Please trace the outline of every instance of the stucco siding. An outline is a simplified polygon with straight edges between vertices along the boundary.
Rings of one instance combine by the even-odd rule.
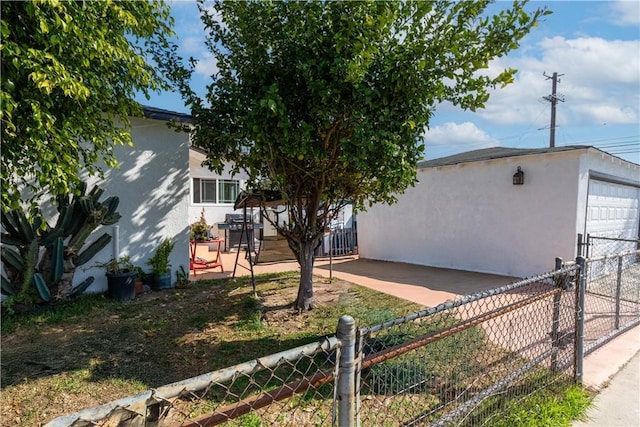
[[[90,178],[87,182],[100,184],[105,190],[103,198],[110,196],[119,196],[120,200],[118,210],[123,218],[117,223],[119,238],[106,248],[89,262],[89,267],[97,262],[104,262],[115,256],[129,255],[134,263],[149,271],[146,261],[152,255],[160,241],[166,236],[176,243],[170,259],[172,266],[172,278],[175,282],[175,271],[182,265],[188,270],[189,265],[188,226],[186,219],[188,215],[189,190],[188,133],[178,133],[168,128],[165,121],[133,118],[132,123],[132,135],[135,147],[116,147],[115,153],[120,163],[120,169],[112,169],[107,172],[104,180]],[[92,274],[96,279],[88,291],[93,292],[105,291],[107,287],[104,271],[95,267],[78,269],[73,280],[77,283]],[[113,234],[113,227],[103,227],[100,231],[94,233],[91,238],[97,238],[105,231]]]
[[[393,206],[377,205],[358,215],[359,252],[361,257],[524,277],[552,269],[555,256],[571,259],[575,253],[579,150],[559,153],[531,155],[421,169],[418,173],[418,183],[399,198],[399,203]],[[525,185],[517,186],[512,185],[512,177],[519,165],[525,173]]]

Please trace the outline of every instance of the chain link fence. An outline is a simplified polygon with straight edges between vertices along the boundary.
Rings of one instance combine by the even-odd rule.
[[[100,406],[55,419],[46,426],[211,426],[221,424],[243,426],[265,425],[280,426],[328,425],[335,424],[334,381],[336,377],[340,355],[340,342],[333,336],[310,344],[165,386]]]
[[[640,323],[640,250],[633,251],[612,256],[604,256],[587,259],[585,276],[586,282],[585,296],[584,347],[585,354],[591,352],[616,336]]]
[[[358,327],[348,315],[340,319],[336,334],[306,345],[186,380],[53,420],[46,426],[209,426],[222,424],[234,426],[406,425],[430,425],[491,426],[519,400],[540,390],[571,381],[582,381],[582,356],[615,336],[640,323],[640,251],[564,263],[558,259],[554,271],[498,288],[471,295],[376,325]]]
[[[363,425],[492,425],[492,420],[504,413],[515,401],[555,382],[572,379],[574,372],[575,313],[576,287],[571,291],[572,278],[579,267],[573,266],[493,290],[470,296],[379,325],[360,329],[360,351],[363,356],[360,373],[359,418]]]
[[[508,410],[512,402],[559,381],[566,381],[575,375],[575,319],[576,287],[572,287],[579,266],[575,265],[499,288],[469,296],[377,325],[356,328],[354,321],[346,316],[339,322],[337,335],[300,347],[203,375],[53,420],[48,426],[124,425],[131,426],[157,426],[268,425],[281,426],[334,425],[491,425],[491,420]]]

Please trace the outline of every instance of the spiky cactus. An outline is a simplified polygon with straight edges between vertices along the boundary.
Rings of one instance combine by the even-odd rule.
[[[116,211],[119,201],[118,197],[111,197],[99,202],[104,190],[96,185],[86,194],[86,184],[82,183],[76,196],[62,195],[57,197],[58,220],[53,228],[43,218],[42,211],[38,207],[28,217],[22,210],[14,210],[2,214],[2,222],[4,232],[2,236],[3,246],[1,254],[7,276],[2,278],[2,294],[13,295],[26,302],[32,302],[34,290],[41,301],[60,300],[80,294],[94,281],[92,276],[73,289],[73,279],[76,269],[90,260],[111,241],[111,235],[105,233],[85,248],[85,241],[99,226],[115,224],[121,217]]]

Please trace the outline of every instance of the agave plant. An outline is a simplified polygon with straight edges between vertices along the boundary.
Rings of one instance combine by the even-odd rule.
[[[95,279],[91,276],[74,288],[73,279],[76,269],[90,260],[111,241],[111,236],[106,232],[85,248],[85,241],[99,226],[115,224],[121,217],[116,211],[119,201],[119,197],[110,197],[101,202],[100,198],[105,190],[96,186],[86,193],[86,184],[82,182],[77,195],[61,195],[57,197],[58,219],[53,227],[43,217],[42,212],[38,207],[28,215],[18,209],[3,213],[1,222],[3,227],[1,258],[5,268],[6,277],[1,278],[1,289],[3,294],[16,297],[19,301],[29,302],[61,300],[82,294]]]

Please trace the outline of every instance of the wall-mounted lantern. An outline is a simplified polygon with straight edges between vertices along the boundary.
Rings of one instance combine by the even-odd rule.
[[[520,166],[517,167],[517,171],[513,176],[513,185],[523,185],[524,183],[524,173],[521,168]]]

